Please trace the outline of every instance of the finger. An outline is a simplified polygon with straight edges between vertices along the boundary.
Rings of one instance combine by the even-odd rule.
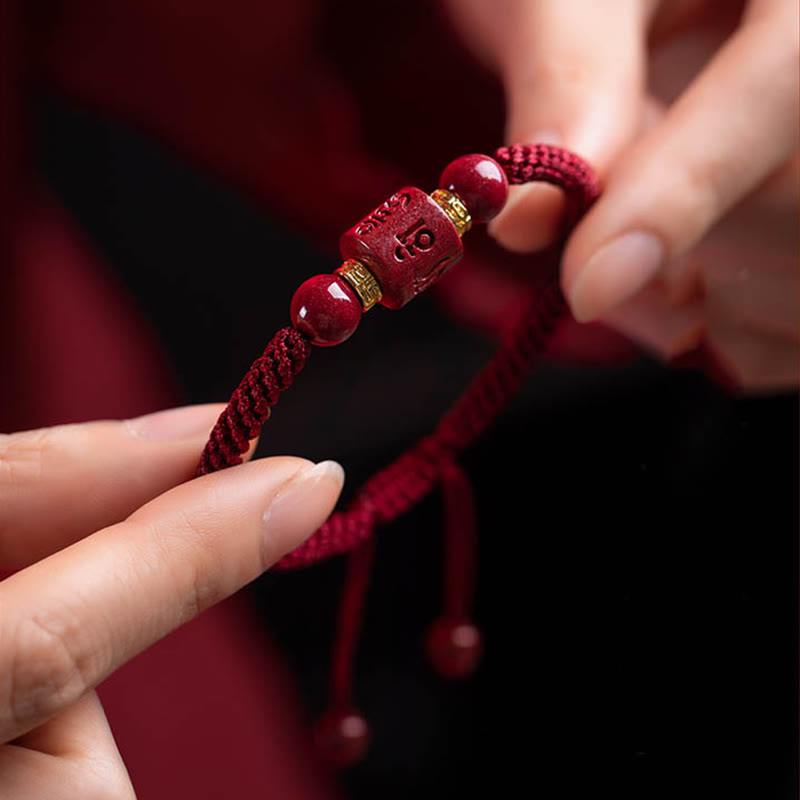
[[[637,144],[609,177],[604,194],[570,239],[562,265],[562,282],[576,318],[583,321],[600,317],[632,296],[662,271],[665,264],[689,251],[719,218],[786,160],[797,147],[797,7],[789,3],[780,5],[781,12],[759,18],[739,30],[665,117],[662,124]]]
[[[796,246],[782,257],[761,255],[761,259],[741,257],[735,261],[731,270],[726,263],[711,262],[702,271],[705,288],[708,337],[712,350],[736,385],[749,391],[770,391],[797,388],[800,351],[798,340],[798,324],[800,320],[800,300],[798,296],[797,255]]]
[[[210,404],[168,410],[125,422],[108,421],[58,427],[0,436],[0,566],[21,567],[40,559],[95,530],[121,520],[149,500],[192,476],[209,433],[224,405]]]
[[[133,800],[135,796],[127,771],[114,740],[100,702],[95,692],[89,692],[72,705],[35,730],[7,745],[0,745],[0,797],[47,798],[51,800],[98,797]]]
[[[716,323],[713,318],[709,326],[708,340],[710,351],[730,378],[733,386],[750,394],[771,393],[778,391],[796,391],[800,381],[799,352],[797,341],[746,331],[730,323],[728,318]]]
[[[564,146],[585,158],[601,176],[618,152],[635,135],[642,121],[645,28],[648,4],[638,0],[612,0],[598,4],[574,0],[556,3],[538,0],[520,7],[521,21],[510,37],[503,69],[509,110],[506,140],[510,143],[546,143]],[[539,185],[513,188],[507,207],[492,223],[489,230],[505,247],[517,251],[531,251],[549,242],[555,234],[562,207],[560,193],[552,187]]]
[[[663,359],[671,359],[695,347],[702,338],[705,328],[705,312],[701,299],[694,299],[679,305],[672,305],[662,287],[649,286],[602,318],[604,322],[623,334],[646,350]]]
[[[121,763],[121,758],[112,734],[106,716],[96,692],[89,691],[77,701],[50,719],[43,725],[16,739],[13,744],[61,758],[80,759],[95,756],[111,763]]]
[[[269,458],[208,475],[174,488],[134,513],[128,520],[98,532],[16,574],[0,584],[0,742],[19,736],[69,705],[125,661],[212,604],[238,590],[307,538],[330,514],[343,483],[342,469],[335,461],[313,465],[300,458]]]

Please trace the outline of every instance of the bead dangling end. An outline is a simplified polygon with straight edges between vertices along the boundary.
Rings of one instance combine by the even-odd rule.
[[[445,618],[438,620],[431,625],[426,634],[426,651],[429,662],[438,673],[444,677],[454,679],[462,679],[471,676],[476,670],[483,652],[483,638],[479,629],[468,620],[454,620]]]
[[[353,709],[331,709],[320,718],[315,727],[314,734],[317,747],[321,755],[327,763],[337,767],[349,767],[362,760],[368,748],[370,736],[368,723],[360,713]]]

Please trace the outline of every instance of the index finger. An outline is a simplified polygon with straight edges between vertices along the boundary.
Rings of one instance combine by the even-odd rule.
[[[125,521],[100,531],[18,573],[0,584],[0,742],[19,737],[78,699],[121,664],[209,606],[240,589],[319,528],[332,509],[342,485],[342,469],[334,461],[314,465],[301,458],[272,458],[236,467],[183,484],[147,504]]]

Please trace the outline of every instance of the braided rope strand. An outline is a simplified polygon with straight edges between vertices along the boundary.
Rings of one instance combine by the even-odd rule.
[[[306,363],[311,351],[311,345],[307,338],[292,327],[285,327],[276,333],[261,356],[253,364],[235,390],[212,430],[208,441],[202,453],[196,476],[202,475],[241,463],[243,454],[247,452],[251,440],[257,437],[282,392],[286,390]]]

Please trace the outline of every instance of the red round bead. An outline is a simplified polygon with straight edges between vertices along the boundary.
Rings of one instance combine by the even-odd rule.
[[[369,727],[363,716],[353,709],[347,710],[332,709],[325,713],[315,725],[315,739],[321,754],[326,761],[340,767],[350,766],[361,760],[369,746]]]
[[[343,342],[353,334],[361,319],[362,307],[353,289],[336,275],[328,274],[315,276],[305,281],[297,290],[292,298],[290,310],[292,323],[295,328],[307,336],[314,345],[329,346]]]
[[[464,620],[440,619],[428,629],[426,639],[427,655],[434,668],[442,675],[449,678],[464,678],[474,673],[483,651],[483,642],[480,630],[471,622]]]
[[[508,197],[508,180],[501,166],[492,158],[479,154],[469,154],[456,159],[447,166],[440,177],[439,188],[453,192],[464,202],[474,222],[485,222],[496,216],[502,209]]]

